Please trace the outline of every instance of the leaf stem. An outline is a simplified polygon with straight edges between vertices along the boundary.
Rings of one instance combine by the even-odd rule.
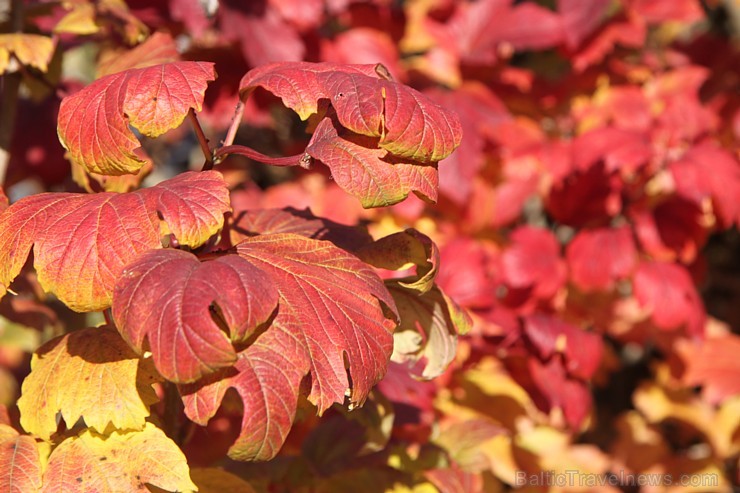
[[[240,145],[229,145],[220,148],[215,151],[214,156],[215,160],[219,162],[229,155],[233,154],[245,156],[256,161],[275,166],[294,166],[298,165],[306,168],[311,159],[309,155],[305,153],[296,155],[281,157],[271,157],[263,154],[251,148]]]
[[[208,141],[193,109],[191,108],[188,113],[188,117],[190,120],[199,143],[205,158],[205,162],[202,169],[204,171],[209,170],[213,168],[213,151],[210,149]]]
[[[236,106],[234,115],[232,121],[228,130],[226,136],[223,141],[222,147],[231,146],[234,140],[239,126],[242,120],[244,109],[244,103],[240,100]]]

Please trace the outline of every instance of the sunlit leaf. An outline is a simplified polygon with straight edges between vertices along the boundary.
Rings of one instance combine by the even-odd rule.
[[[21,435],[7,424],[0,424],[0,491],[11,493],[23,493],[38,492],[41,487],[41,477],[43,469],[43,462],[47,456],[41,452],[37,443],[31,436]]]
[[[396,325],[395,304],[380,279],[369,266],[328,242],[284,233],[256,236],[237,245],[238,254],[269,275],[279,294],[278,312],[270,327],[242,352],[232,371],[224,371],[182,389],[188,417],[203,425],[214,415],[227,389],[234,387],[245,403],[241,434],[229,452],[231,457],[243,460],[273,458],[284,441],[294,417],[300,381],[310,373],[310,391],[308,397],[321,413],[334,403],[343,403],[348,396],[350,405],[361,405],[372,386],[385,374],[392,347],[392,332]]]
[[[0,74],[4,73],[8,66],[11,53],[16,56],[20,63],[36,68],[45,73],[54,51],[54,43],[52,39],[45,36],[35,34],[13,33],[11,34],[0,34]]]
[[[161,247],[161,236],[172,233],[180,244],[195,247],[202,244],[223,226],[223,212],[230,210],[227,188],[219,172],[211,171],[202,173],[184,173],[150,188],[126,194],[106,193],[93,194],[49,193],[34,195],[18,201],[0,215],[0,296],[5,294],[10,283],[19,273],[34,244],[34,264],[43,288],[54,293],[71,308],[80,311],[102,310],[110,305],[115,281],[125,265],[141,252]]]
[[[327,63],[317,64],[298,62],[270,64],[250,71],[241,81],[240,90],[243,98],[256,87],[262,87],[280,97],[285,105],[293,109],[304,119],[319,111],[319,100],[327,99],[336,111],[339,124],[356,134],[379,138],[378,147],[385,149],[394,155],[422,162],[435,162],[445,158],[458,146],[461,138],[460,124],[456,116],[413,89],[391,81],[381,76],[385,68],[369,65],[343,65]]]
[[[101,174],[118,175],[137,172],[147,161],[139,151],[140,143],[128,125],[135,128],[145,135],[155,137],[181,124],[191,108],[197,111],[201,109],[207,82],[215,79],[213,64],[205,62],[176,62],[125,71],[105,76],[78,92],[65,98],[61,103],[58,125],[59,138],[66,149],[71,160],[83,166],[87,171]]]
[[[75,437],[68,438],[58,445],[51,454],[43,479],[43,493],[56,493],[66,491],[93,491],[101,493],[115,493],[124,492],[149,493],[147,483],[167,491],[194,492],[197,488],[190,479],[186,459],[175,443],[153,424],[148,423],[142,431],[121,432],[115,431],[109,435],[102,435],[90,430],[85,430]]]
[[[23,380],[22,394],[17,404],[21,412],[21,424],[25,430],[46,440],[57,430],[57,413],[59,413],[69,429],[82,417],[87,426],[103,433],[111,426],[117,429],[142,429],[149,414],[149,407],[158,400],[151,386],[156,377],[151,364],[140,359],[113,328],[86,328],[53,340],[36,350],[31,363],[31,373]]]
[[[276,308],[278,296],[269,276],[238,255],[226,255],[203,263],[193,254],[179,250],[168,249],[147,251],[126,267],[115,287],[112,310],[115,322],[124,337],[139,353],[143,352],[146,338],[158,371],[169,380],[182,383],[191,382],[219,368],[236,363],[237,353],[232,344],[245,342],[258,327],[267,321]]]

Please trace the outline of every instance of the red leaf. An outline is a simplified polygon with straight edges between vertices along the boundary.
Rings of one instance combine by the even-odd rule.
[[[127,266],[115,286],[112,311],[117,327],[126,341],[141,354],[144,349],[144,339],[148,339],[154,363],[160,374],[169,380],[182,383],[191,382],[221,367],[230,366],[236,362],[237,355],[232,343],[245,342],[259,326],[267,322],[277,305],[277,293],[267,275],[239,256],[227,255],[202,263],[193,255],[184,251],[168,249],[146,252]],[[222,331],[221,324],[225,325],[228,333]]]
[[[209,171],[201,173],[187,172],[150,188],[127,194],[107,193],[94,194],[46,193],[24,198],[7,209],[0,217],[0,296],[4,295],[9,284],[18,274],[34,244],[34,265],[43,288],[54,293],[71,308],[81,311],[101,310],[110,306],[114,283],[125,265],[144,251],[161,247],[161,236],[172,232],[180,244],[197,248],[223,226],[223,213],[229,211],[228,190],[220,172]]]
[[[562,21],[556,13],[532,3],[524,3],[511,7],[511,0],[486,0],[474,2],[461,2],[448,26],[449,34],[456,44],[464,62],[490,64],[495,62],[500,44],[507,44],[517,50],[544,49],[558,45],[563,41],[564,33]]]
[[[387,151],[377,147],[378,139],[355,134],[348,132],[332,119],[326,118],[319,124],[305,153],[325,164],[331,169],[333,179],[342,189],[358,198],[365,208],[390,205],[403,201],[412,190],[423,197],[433,201],[437,200],[438,175],[436,166],[396,161]]]
[[[645,210],[638,206],[632,209],[630,216],[634,222],[634,228],[643,250],[651,255],[654,260],[677,261],[687,264],[693,262],[706,241],[708,234],[708,225],[703,213],[697,204],[685,200],[679,196],[673,196],[659,204],[652,210]]]
[[[556,317],[542,314],[535,314],[524,318],[524,332],[529,340],[536,348],[542,361],[547,360],[557,352],[563,353],[565,368],[569,375],[585,380],[590,379],[598,368],[600,363],[603,350],[602,340],[599,335],[587,332],[564,322]]]
[[[284,104],[297,112],[303,120],[318,112],[320,99],[327,99],[335,110],[341,125],[357,134],[379,138],[378,146],[397,156],[423,162],[436,162],[448,156],[459,145],[461,138],[461,126],[456,116],[413,89],[385,79],[381,75],[387,70],[379,65],[340,65],[328,63],[277,63],[254,69],[246,74],[239,85],[242,100],[256,87],[262,87],[281,98]]]
[[[634,277],[633,286],[635,296],[641,306],[650,310],[653,323],[659,328],[665,330],[673,330],[685,325],[689,334],[701,336],[703,329],[705,315],[703,306],[689,274],[682,266],[670,263],[644,261],[640,264]]]
[[[558,221],[572,226],[579,227],[594,224],[603,224],[621,211],[622,205],[621,190],[623,185],[621,178],[617,175],[606,171],[604,163],[600,162],[590,167],[585,171],[580,171],[569,174],[563,181],[554,185],[547,199],[546,206],[549,213]]]
[[[532,289],[536,298],[546,299],[552,297],[564,284],[566,272],[564,263],[560,255],[560,246],[553,233],[547,230],[527,226],[523,226],[514,231],[511,235],[512,244],[501,254],[501,269],[504,282],[509,286],[516,289]]]
[[[238,40],[245,59],[253,66],[258,66],[279,61],[298,61],[304,59],[305,49],[304,44],[295,28],[286,22],[281,16],[280,11],[275,8],[272,1],[262,0],[253,0],[249,2],[243,2],[236,0],[220,0],[218,10],[219,22],[222,32],[227,38]]]
[[[624,226],[619,228],[604,228],[580,231],[568,246],[566,252],[566,257],[572,282],[584,291],[603,290],[610,290],[617,280],[629,277],[636,266],[637,258],[637,253],[630,227]]]
[[[488,308],[495,302],[495,291],[496,283],[493,277],[494,252],[481,243],[469,238],[460,237],[453,240],[445,245],[440,252],[441,259],[439,273],[436,280],[437,284],[453,299],[465,307],[472,308]]]
[[[483,167],[486,161],[485,146],[492,141],[499,126],[503,123],[511,120],[511,116],[502,102],[484,84],[468,83],[454,91],[446,91],[436,90],[425,93],[443,107],[454,108],[461,119],[463,138],[459,148],[441,163],[440,174],[440,191],[459,205],[466,203],[472,191],[474,178]]]
[[[586,385],[581,381],[570,379],[566,376],[561,362],[557,359],[553,359],[547,363],[540,363],[537,359],[531,358],[528,361],[528,368],[533,382],[536,388],[545,397],[547,405],[545,409],[548,413],[553,406],[561,408],[568,424],[574,429],[578,429],[592,407],[592,396]]]
[[[147,161],[141,154],[139,141],[128,127],[131,125],[147,136],[154,137],[180,125],[191,108],[200,111],[208,81],[216,79],[213,64],[205,62],[176,62],[144,68],[128,70],[101,78],[77,93],[67,97],[62,101],[59,114],[58,131],[60,140],[69,153],[70,158],[90,172],[111,175],[119,175],[137,172]]]
[[[648,22],[659,23],[669,21],[677,21],[692,22],[700,20],[704,17],[704,12],[698,0],[626,0],[627,6],[645,18]]]
[[[740,224],[740,202],[737,198],[740,194],[740,164],[737,159],[727,152],[710,144],[703,144],[692,148],[679,160],[668,166],[675,182],[677,193],[699,205],[708,197],[712,199],[716,215],[722,228],[728,228],[733,224]]]
[[[562,19],[564,30],[564,34],[567,46],[572,49],[576,48],[582,40],[586,39],[604,20],[604,16],[611,2],[610,0],[558,0],[557,5]]]
[[[291,234],[270,234],[247,239],[236,247],[239,254],[270,276],[279,293],[279,308],[272,325],[241,353],[232,373],[219,381],[214,378],[183,389],[187,415],[201,425],[214,415],[228,387],[235,388],[244,401],[245,409],[241,434],[230,450],[230,457],[265,460],[274,456],[284,441],[294,417],[300,382],[309,372],[311,385],[309,397],[321,413],[334,403],[342,403],[348,395],[351,406],[361,404],[372,386],[384,375],[392,349],[392,334],[397,318],[394,302],[380,279],[369,266],[328,242],[309,239]]]
[[[236,244],[247,238],[261,234],[292,233],[309,238],[329,241],[343,249],[353,251],[362,246],[372,243],[373,239],[364,227],[345,225],[315,216],[308,209],[300,211],[289,207],[285,209],[267,209],[243,211],[237,213],[234,221],[230,226],[231,244]]]

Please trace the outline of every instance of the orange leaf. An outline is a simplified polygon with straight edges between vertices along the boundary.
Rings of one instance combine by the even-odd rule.
[[[70,159],[86,168],[87,171],[114,176],[137,172],[147,161],[141,154],[139,141],[129,128],[129,124],[147,136],[156,137],[180,125],[191,109],[201,110],[207,83],[216,79],[213,64],[206,62],[175,62],[150,67],[128,70],[103,77],[80,91],[63,99],[60,108],[58,122],[58,132],[61,143],[69,152]]]
[[[25,198],[14,204],[0,215],[0,297],[4,295],[9,284],[18,275],[34,243],[34,264],[43,288],[54,293],[71,308],[78,311],[101,310],[110,306],[115,281],[125,265],[141,252],[161,247],[161,235],[172,232],[180,244],[198,247],[223,226],[223,213],[230,210],[227,187],[219,172],[185,173],[150,188],[126,194],[106,193],[93,194],[45,193]]]
[[[39,447],[36,441],[31,436],[21,435],[8,425],[0,424],[0,491],[8,493],[23,493],[40,491],[42,466]]]

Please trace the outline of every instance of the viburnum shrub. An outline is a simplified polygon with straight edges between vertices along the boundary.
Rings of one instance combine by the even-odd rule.
[[[740,459],[740,291],[737,286],[740,209],[740,106],[737,8],[731,0],[249,0],[78,0],[65,2],[15,0],[0,9],[0,178],[0,302],[0,492],[124,492],[128,491],[432,493],[638,491],[674,493],[737,490]]]

